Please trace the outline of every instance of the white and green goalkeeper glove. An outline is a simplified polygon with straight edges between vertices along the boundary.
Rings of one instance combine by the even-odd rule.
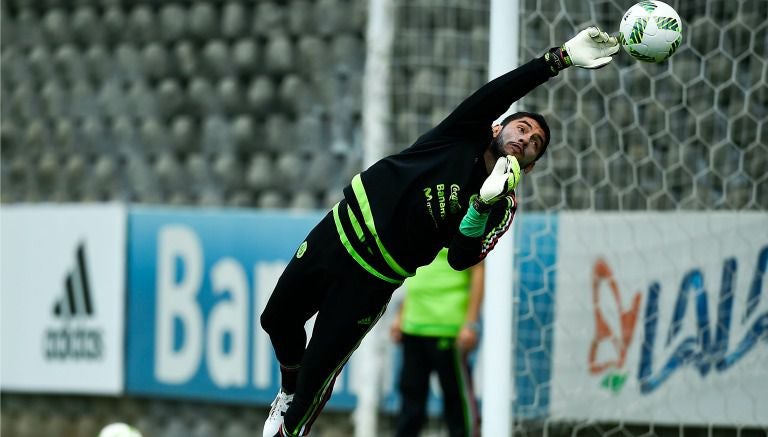
[[[470,205],[459,226],[460,232],[464,235],[470,237],[479,237],[483,235],[492,205],[499,201],[515,189],[520,182],[521,174],[520,165],[514,156],[508,155],[498,159],[491,172],[482,185],[479,193],[472,196],[470,200]]]
[[[482,213],[490,210],[491,206],[516,188],[520,181],[521,177],[521,169],[517,160],[514,156],[508,155],[498,159],[491,172],[484,182],[480,189],[479,194],[475,199],[474,206],[477,211]]]
[[[606,65],[612,60],[611,56],[617,53],[620,47],[617,38],[609,35],[596,27],[588,27],[580,32],[574,37],[559,47],[552,49],[545,55],[545,59],[555,73],[572,65],[583,68],[594,69],[600,68]]]

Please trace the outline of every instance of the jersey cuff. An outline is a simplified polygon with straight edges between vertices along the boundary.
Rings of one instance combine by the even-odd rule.
[[[485,227],[489,217],[490,212],[481,213],[476,210],[474,206],[474,202],[470,200],[468,209],[460,224],[459,229],[462,234],[468,237],[476,238],[484,235]]]

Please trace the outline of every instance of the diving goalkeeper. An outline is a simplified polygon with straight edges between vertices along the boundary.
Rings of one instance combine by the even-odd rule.
[[[306,237],[277,283],[261,317],[261,325],[271,339],[281,371],[281,386],[263,430],[263,436],[306,436],[332,392],[335,379],[364,336],[383,314],[394,290],[419,267],[430,263],[444,246],[448,249],[448,262],[456,270],[466,269],[482,260],[510,225],[516,209],[514,190],[524,173],[531,172],[550,142],[550,129],[541,114],[517,112],[491,128],[491,124],[516,101],[569,66],[595,69],[608,64],[619,48],[617,40],[591,26],[561,46],[484,85],[460,104],[446,119],[416,140],[413,145],[399,153],[380,160],[354,178],[344,190],[344,197]],[[310,343],[306,344],[305,322],[318,313]]]

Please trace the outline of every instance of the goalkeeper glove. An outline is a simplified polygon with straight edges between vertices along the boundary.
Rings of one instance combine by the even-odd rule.
[[[486,179],[480,189],[479,195],[474,198],[473,205],[477,212],[483,213],[488,212],[493,204],[515,189],[519,182],[521,177],[521,171],[520,166],[517,160],[514,156],[508,155],[498,159],[490,174]]]
[[[545,60],[550,66],[553,72],[556,73],[572,65],[583,68],[594,69],[601,68],[607,64],[612,60],[611,56],[617,53],[620,46],[616,37],[610,36],[596,27],[589,27],[580,32],[574,37],[565,43],[560,47],[554,48],[545,54]]]

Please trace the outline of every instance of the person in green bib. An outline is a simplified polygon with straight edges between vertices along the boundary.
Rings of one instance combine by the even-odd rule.
[[[443,415],[451,437],[473,437],[479,435],[480,423],[477,403],[473,393],[471,375],[468,363],[468,355],[478,344],[478,317],[484,291],[484,264],[480,263],[467,270],[456,271],[448,263],[448,249],[440,251],[433,262],[418,269],[416,275],[405,281],[406,297],[391,327],[391,335],[394,341],[401,343],[403,355],[399,386],[402,401],[396,432],[397,437],[417,437],[425,422],[430,377],[433,372],[437,373],[443,395]]]

